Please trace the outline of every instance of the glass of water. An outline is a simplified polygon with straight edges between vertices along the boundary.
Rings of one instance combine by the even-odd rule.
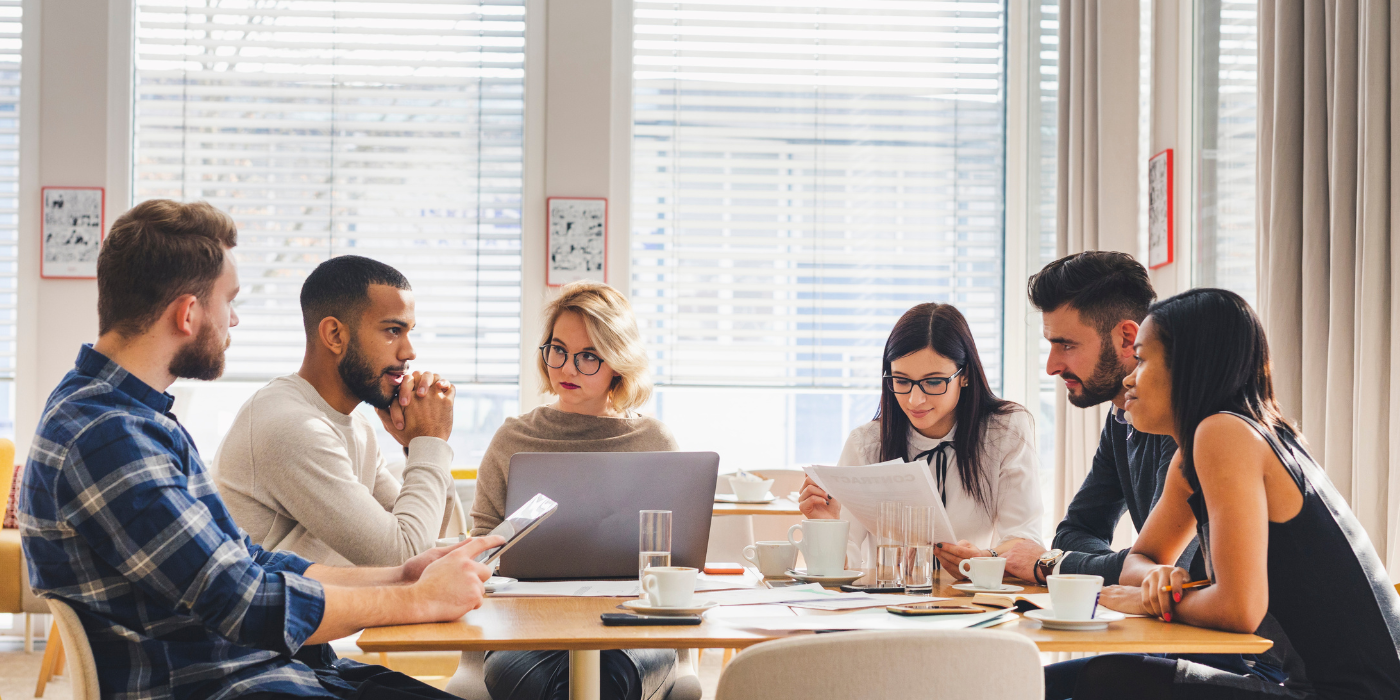
[[[672,511],[666,510],[641,510],[639,518],[639,597],[646,597],[645,591],[640,588],[642,579],[648,567],[663,567],[670,566],[671,555]]]
[[[936,565],[933,552],[934,538],[934,507],[910,506],[903,510],[903,532],[904,558],[902,570],[902,582],[907,592],[924,592],[931,591],[933,584],[933,576]]]
[[[904,507],[901,502],[885,501],[878,503],[876,536],[876,586],[883,588],[900,586],[903,554],[902,521]]]

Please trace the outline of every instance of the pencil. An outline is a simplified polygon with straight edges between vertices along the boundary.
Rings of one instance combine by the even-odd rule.
[[[1187,590],[1205,587],[1211,585],[1213,581],[1207,580],[1199,580],[1183,584],[1182,590]],[[1169,592],[1174,589],[1171,585],[1161,587],[1161,592]]]

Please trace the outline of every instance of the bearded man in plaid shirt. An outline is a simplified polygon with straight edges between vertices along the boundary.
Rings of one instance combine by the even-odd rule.
[[[81,349],[75,365],[47,400],[26,466],[18,505],[31,585],[39,595],[68,603],[80,617],[94,653],[103,698],[449,698],[453,696],[387,669],[336,659],[326,643],[371,626],[453,620],[480,606],[489,570],[471,557],[502,542],[498,537],[471,539],[453,547],[428,550],[396,568],[338,568],[315,564],[290,553],[269,553],[250,543],[228,513],[190,437],[170,410],[174,400],[165,390],[178,378],[213,380],[222,373],[239,283],[232,253],[238,231],[230,217],[207,204],[152,200],[133,208],[115,221],[98,258],[99,338]]]

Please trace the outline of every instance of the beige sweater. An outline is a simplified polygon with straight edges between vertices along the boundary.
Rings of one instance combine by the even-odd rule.
[[[513,455],[523,452],[637,452],[678,450],[675,439],[663,423],[651,417],[617,418],[596,417],[565,412],[549,407],[540,407],[517,418],[508,418],[496,432],[483,457],[479,468],[476,495],[471,511],[473,536],[486,535],[503,520],[510,460]]]
[[[295,374],[275,379],[252,396],[240,410],[211,467],[221,494],[236,523],[263,549],[291,551],[314,562],[331,565],[396,566],[431,546],[449,524],[456,501],[450,469],[453,451],[445,441],[430,436],[412,439],[402,485],[386,468],[371,421],[359,411],[346,416],[329,405],[309,382]]]

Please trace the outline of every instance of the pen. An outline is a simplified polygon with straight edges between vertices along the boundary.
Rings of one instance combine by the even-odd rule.
[[[1213,583],[1209,580],[1198,580],[1181,585],[1181,590],[1187,590],[1205,587]],[[1169,585],[1161,588],[1161,592],[1169,592],[1175,589]]]

